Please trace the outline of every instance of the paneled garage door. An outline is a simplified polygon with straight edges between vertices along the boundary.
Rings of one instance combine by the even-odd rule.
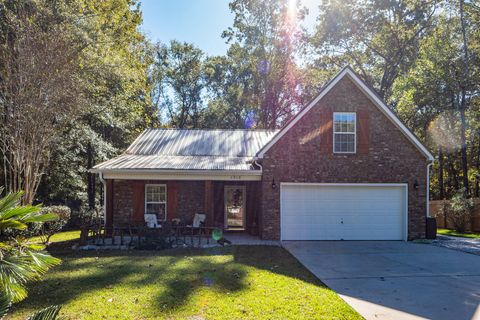
[[[313,184],[281,183],[281,240],[406,240],[407,202],[406,184]]]

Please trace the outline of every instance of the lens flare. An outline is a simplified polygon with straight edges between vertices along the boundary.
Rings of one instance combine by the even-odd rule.
[[[290,23],[294,23],[296,22],[297,14],[297,1],[299,0],[288,0],[288,18]]]
[[[254,127],[255,125],[255,113],[252,111],[247,112],[244,125],[245,129],[250,129]]]
[[[454,120],[454,115],[448,115],[444,114],[435,118],[430,124],[428,129],[428,133],[430,137],[437,145],[442,147],[446,152],[452,152],[460,149],[461,145],[459,130],[458,126],[455,125],[459,122]]]

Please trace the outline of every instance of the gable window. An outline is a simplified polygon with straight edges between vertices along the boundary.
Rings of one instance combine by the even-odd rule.
[[[145,214],[155,214],[158,220],[166,220],[167,216],[166,217],[167,199],[167,189],[165,184],[147,184],[145,187]]]
[[[356,153],[356,113],[338,112],[333,113],[333,153]]]

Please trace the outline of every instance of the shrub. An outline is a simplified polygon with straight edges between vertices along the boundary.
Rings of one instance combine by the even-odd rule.
[[[81,210],[78,214],[78,218],[80,226],[96,225],[104,223],[103,222],[103,209],[101,208],[97,208],[95,209],[89,209]]]
[[[40,211],[42,213],[52,213],[57,215],[58,219],[40,224],[35,225],[34,228],[38,228],[39,232],[38,232],[42,239],[44,243],[48,243],[52,235],[62,230],[62,229],[68,222],[70,218],[71,212],[70,208],[66,206],[51,206],[47,207],[43,207]]]
[[[464,232],[469,224],[474,207],[473,199],[466,198],[465,194],[464,189],[459,189],[452,198],[447,207],[448,219],[453,226],[456,231],[460,232]]]
[[[147,229],[145,233],[141,238],[131,243],[135,249],[142,250],[161,250],[171,248],[173,243],[172,239],[169,236],[168,232],[158,233],[158,230],[151,230]]]

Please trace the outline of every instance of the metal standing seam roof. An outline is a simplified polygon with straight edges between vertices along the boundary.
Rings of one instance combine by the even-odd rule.
[[[93,169],[98,171],[111,170],[225,170],[239,171],[253,170],[252,159],[261,148],[271,140],[278,130],[230,130],[170,129],[147,129],[134,141],[122,155],[97,165]]]

